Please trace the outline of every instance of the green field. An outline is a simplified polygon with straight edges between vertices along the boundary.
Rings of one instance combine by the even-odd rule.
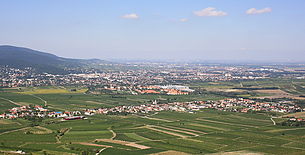
[[[167,102],[185,101],[204,100],[216,100],[224,98],[218,95],[209,94],[197,95],[181,95],[177,96],[157,95],[99,95],[95,95],[83,93],[88,89],[78,88],[76,92],[71,92],[70,89],[66,89],[59,87],[45,87],[43,88],[32,88],[10,89],[0,89],[0,113],[10,108],[15,107],[21,105],[28,105],[32,104],[39,105],[43,105],[47,104],[49,109],[58,110],[82,110],[86,108],[91,108],[112,107],[122,105],[133,105],[151,103],[151,101],[155,100],[166,103]]]
[[[172,122],[167,122],[159,120],[146,119],[138,116],[111,116],[99,115],[93,116],[86,120],[67,121],[63,122],[58,120],[45,120],[39,123],[39,127],[31,127],[31,122],[22,119],[16,120],[2,120],[0,131],[0,147],[2,151],[15,150],[23,150],[37,154],[50,153],[72,153],[79,154],[83,152],[93,154],[97,151],[103,149],[102,154],[124,153],[129,154],[145,154],[161,152],[171,150],[193,154],[198,154],[241,151],[277,154],[305,154],[305,137],[299,136],[305,134],[305,128],[298,128],[274,126],[268,116],[257,114],[247,114],[215,111],[213,110],[204,110],[194,114],[174,112],[161,112],[152,117],[172,120]],[[149,147],[148,149],[141,149],[125,145],[112,142],[96,142],[95,139],[111,139],[131,142]],[[104,145],[112,147],[107,148],[103,147]],[[63,135],[59,134],[65,131]],[[110,129],[114,132],[113,134]]]
[[[204,90],[210,93],[225,96],[232,97],[257,98],[273,98],[271,99],[287,98],[299,100],[305,100],[305,79],[292,79],[274,78],[271,79],[251,80],[229,81],[211,82],[207,82],[191,83],[190,86],[191,88],[199,90]]]
[[[45,88],[24,88],[19,90],[18,93],[25,94],[71,94],[84,93],[89,89],[84,88],[76,89],[73,91],[70,90],[72,89],[69,89],[61,87],[47,87]]]
[[[274,126],[270,118],[267,114],[236,113],[211,110],[203,110],[193,114],[182,112],[160,112],[154,115],[146,117],[135,115],[120,116],[110,115],[98,115],[92,116],[85,120],[62,121],[58,119],[53,119],[35,120],[31,121],[22,119],[12,120],[0,120],[0,151],[9,151],[22,150],[29,153],[36,154],[95,154],[100,151],[104,154],[149,154],[167,151],[174,151],[192,154],[204,154],[224,152],[234,152],[239,151],[249,153],[278,154],[305,154],[305,128]],[[86,94],[78,91],[71,93],[66,89],[66,93],[58,91],[65,88],[50,87],[45,88],[2,89],[0,93],[0,113],[12,107],[20,105],[45,105],[50,109],[62,111],[81,110],[88,108],[111,107],[122,105],[135,105],[149,103],[153,100],[157,100],[161,103],[183,101],[206,100],[218,100],[226,97],[215,94],[202,94],[171,96],[163,95],[98,95]],[[240,85],[239,83],[223,83],[218,88],[223,87],[233,87]],[[251,82],[251,84],[268,85],[270,81]],[[250,81],[242,84],[245,85],[250,85]],[[209,87],[208,85],[219,85],[221,84],[205,84]],[[274,121],[281,121],[279,118]],[[146,149],[141,149],[144,145]],[[198,85],[195,87],[203,87]],[[47,88],[49,92],[45,91]]]

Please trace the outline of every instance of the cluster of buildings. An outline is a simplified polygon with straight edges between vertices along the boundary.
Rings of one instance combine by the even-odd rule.
[[[195,103],[191,102],[173,102],[175,103],[159,104],[156,103],[152,104],[148,104],[129,106],[119,106],[111,108],[105,108],[91,109],[87,109],[86,112],[92,115],[97,114],[129,114],[146,113],[162,111],[180,111],[199,110],[198,106]]]
[[[240,98],[236,99],[231,98],[233,99],[229,99],[214,101],[204,101],[182,102],[177,102],[162,104],[157,104],[156,100],[153,104],[148,104],[129,106],[119,106],[111,108],[87,109],[86,112],[91,115],[98,114],[116,114],[125,113],[123,114],[147,113],[156,111],[179,111],[188,112],[192,113],[201,109],[214,109],[222,111],[241,112],[257,111],[270,112],[290,113],[299,112],[305,110],[292,103],[283,102],[281,103],[265,103],[257,102],[252,100]]]
[[[259,111],[270,112],[289,113],[300,112],[304,110],[305,110],[295,104],[291,102],[286,101],[280,102],[257,102],[253,100],[240,98],[236,99],[237,98],[233,98],[231,99],[227,99],[215,101],[208,101],[204,104],[203,105],[207,108],[211,108],[223,111],[243,112],[245,113],[251,111]]]
[[[239,65],[241,66],[223,65],[181,64],[153,63],[139,63],[137,64],[124,64],[125,69],[119,70],[111,69],[107,70],[91,69],[83,69],[77,70],[70,74],[57,75],[46,73],[37,73],[31,68],[18,69],[7,66],[0,66],[0,88],[23,87],[56,86],[79,86],[88,87],[90,93],[97,94],[131,94],[135,95],[140,94],[156,94],[179,95],[186,95],[191,93],[194,91],[184,86],[193,83],[197,83],[208,81],[213,82],[239,80],[251,80],[272,78],[278,76],[286,78],[300,78],[305,77],[305,73],[295,69],[283,66],[282,67],[272,66],[257,66]]]
[[[272,77],[275,74],[282,73],[285,71],[278,69],[267,69],[264,67],[237,66],[233,67],[231,66],[190,64],[126,64],[126,70],[101,70],[97,69],[76,71],[72,74],[57,75],[46,73],[35,73],[33,69],[31,68],[18,69],[7,66],[0,66],[0,87],[11,87],[42,86],[52,86],[56,85],[58,86],[73,85],[90,86],[98,88],[102,90],[110,90],[114,91],[135,89],[140,86],[159,85],[167,86],[169,84],[182,85],[186,83],[195,82],[211,81],[218,82],[216,81],[246,80],[263,79]]]
[[[10,109],[9,108],[7,113],[0,114],[0,119],[14,119],[19,118],[34,117],[38,117],[43,118],[47,117],[52,118],[66,118],[76,116],[80,116],[82,113],[80,111],[76,111],[68,112],[69,111],[63,112],[58,112],[52,111],[48,109],[41,106],[36,105],[34,106],[25,106],[15,107]]]
[[[289,121],[294,122],[305,122],[305,118],[298,118],[292,117],[294,118],[289,118],[288,122]]]
[[[276,112],[285,113],[289,113],[300,112],[305,110],[294,104],[289,102],[269,103],[257,102],[253,100],[246,99],[240,98],[236,99],[232,97],[231,99],[227,99],[215,101],[203,101],[181,102],[176,102],[170,103],[158,104],[156,100],[151,104],[133,105],[118,106],[109,108],[86,109],[82,111],[77,111],[67,112],[69,111],[61,112],[57,112],[49,110],[40,106],[26,106],[16,107],[8,110],[8,113],[1,114],[0,118],[7,119],[11,119],[29,117],[38,117],[45,118],[43,117],[54,118],[63,118],[67,120],[80,119],[85,118],[81,115],[89,115],[87,116],[98,114],[113,114],[111,115],[146,113],[162,111],[175,111],[188,112],[192,113],[201,109],[214,109],[222,111],[241,112],[246,113],[250,111]]]
[[[138,94],[159,94],[176,95],[188,95],[190,93],[195,91],[191,89],[187,86],[175,85],[169,85],[163,86],[154,85],[150,86],[139,86],[133,90]]]

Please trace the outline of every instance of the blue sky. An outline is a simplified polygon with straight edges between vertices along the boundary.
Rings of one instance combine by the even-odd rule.
[[[231,60],[288,61],[305,61],[305,0],[299,0],[170,0],[42,0],[2,0],[0,4],[0,44],[4,44],[27,47],[52,53],[60,56],[76,58],[127,59],[166,59],[189,60]]]

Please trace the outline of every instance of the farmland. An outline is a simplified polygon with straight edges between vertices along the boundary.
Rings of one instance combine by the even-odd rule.
[[[303,97],[305,92],[304,85],[305,87],[305,80],[301,79],[279,79],[271,78],[273,79],[255,80],[233,81],[216,82],[212,82],[194,83],[191,84],[192,88],[203,89],[207,91],[214,92],[219,92],[231,94],[235,94],[236,96],[252,98],[258,98],[262,99],[267,98],[267,99],[288,98],[300,100],[304,100],[305,98]]]
[[[95,115],[86,120],[63,121],[57,120],[44,120],[36,126],[31,126],[31,122],[22,119],[1,121],[1,128],[0,139],[1,151],[17,150],[21,150],[38,154],[48,153],[49,154],[57,154],[72,153],[76,154],[85,153],[92,154],[102,150],[102,154],[146,154],[157,153],[167,151],[174,151],[192,154],[201,154],[223,152],[228,152],[243,151],[255,153],[286,154],[304,154],[305,150],[304,146],[305,142],[305,137],[299,136],[305,134],[305,128],[274,126],[269,117],[265,115],[224,112],[212,110],[203,110],[194,114],[178,112],[161,112],[149,117],[170,120],[169,122],[156,119],[151,119],[140,117],[136,115],[120,116]]]
[[[0,75],[0,155],[136,155],[197,155],[201,154],[216,155],[305,155],[305,43],[305,8],[305,0],[290,1],[280,0],[241,0],[237,1],[221,0],[120,0],[95,0],[37,1],[21,1],[5,0],[0,5],[1,14]]]
[[[181,95],[177,96],[155,95],[113,95],[101,94],[103,95],[86,94],[83,92],[87,89],[79,88],[76,92],[72,92],[68,89],[65,89],[57,87],[53,88],[52,86],[47,88],[23,88],[20,90],[17,89],[13,90],[0,89],[0,113],[10,108],[15,106],[35,104],[36,105],[49,105],[49,108],[56,110],[81,110],[85,108],[93,108],[108,107],[112,107],[120,105],[134,105],[146,103],[149,103],[153,100],[158,100],[161,102],[189,101],[198,100],[215,100],[224,98],[218,95],[209,94],[203,95]]]
[[[277,154],[305,154],[305,128],[274,125],[268,113],[237,113],[205,109],[194,113],[165,111],[146,114],[120,115],[98,115],[90,116],[85,120],[62,121],[58,118],[51,118],[32,120],[25,119],[5,120],[0,120],[0,151],[4,152],[20,150],[34,154],[94,154],[98,153],[103,154],[164,154],[168,153],[179,154],[197,154],[230,153]],[[136,95],[114,95],[85,93],[86,88],[76,88],[76,91],[69,91],[73,88],[52,87],[9,89],[1,89],[0,96],[0,113],[10,108],[23,105],[36,105],[45,106],[53,110],[64,111],[81,110],[91,108],[105,108],[123,105],[139,105],[149,103],[156,99],[161,103],[194,101],[199,100],[217,100],[227,98],[215,92],[232,90],[240,92],[242,96],[245,92],[258,90],[238,90],[241,85],[245,88],[279,87],[280,90],[295,96],[300,95],[303,90],[298,87],[292,87],[297,83],[302,86],[304,81],[293,81],[285,85],[280,82],[263,80],[255,82],[245,81],[241,84],[234,82],[204,83],[195,83],[189,86],[195,89],[207,89],[205,93],[172,96],[168,95],[154,95],[150,94]],[[253,98],[271,94],[267,93],[256,92],[254,96],[249,95]],[[277,123],[283,119],[279,117],[274,119]]]

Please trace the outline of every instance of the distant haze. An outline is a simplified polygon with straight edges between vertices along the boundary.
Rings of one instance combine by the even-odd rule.
[[[79,58],[117,59],[176,60],[213,60],[236,61],[277,61],[288,62],[305,61],[305,0],[299,0],[221,0],[92,0],[88,1],[78,0],[46,0],[42,1],[34,0],[21,1],[9,0],[2,0],[0,4],[0,45],[9,45],[26,47],[55,54],[62,57]]]

